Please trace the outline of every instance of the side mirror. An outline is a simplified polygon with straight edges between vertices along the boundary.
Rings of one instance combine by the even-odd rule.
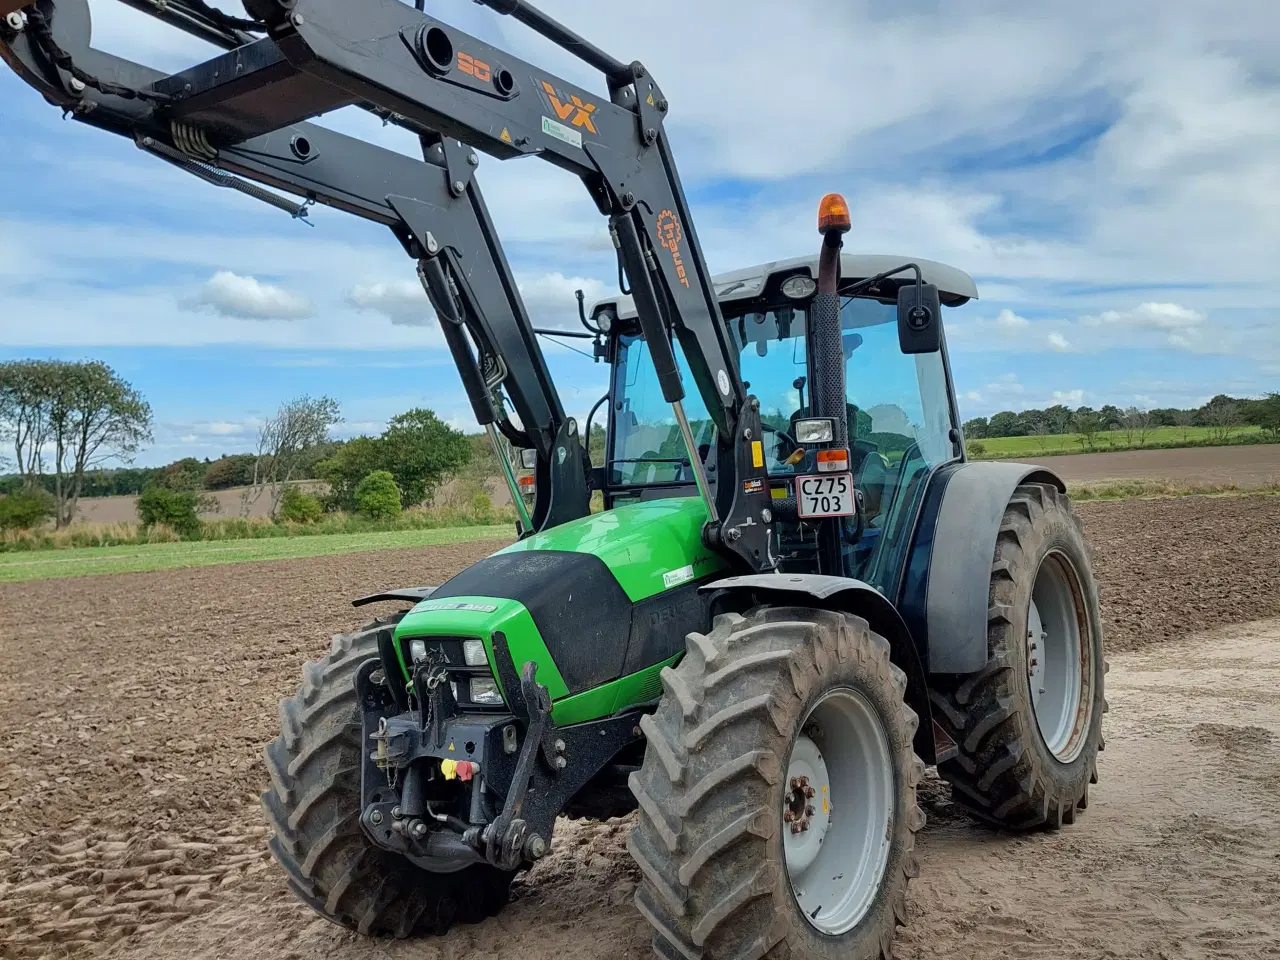
[[[941,345],[941,304],[937,285],[912,283],[902,286],[898,293],[898,328],[900,347],[904,354],[916,354],[937,352]]]
[[[534,469],[537,465],[537,450],[530,448],[520,448],[520,461],[522,469]]]

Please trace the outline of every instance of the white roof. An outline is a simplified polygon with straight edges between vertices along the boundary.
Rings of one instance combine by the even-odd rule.
[[[924,281],[938,286],[943,304],[959,305],[970,299],[978,299],[976,284],[966,272],[939,262],[894,255],[843,253],[841,257],[841,281],[854,281],[877,275],[906,263],[915,263],[920,267]],[[770,276],[780,272],[792,272],[798,267],[807,267],[810,276],[816,278],[818,255],[775,261],[716,275],[712,280],[721,303],[752,298],[761,295]],[[601,305],[615,304],[619,319],[633,318],[637,315],[631,296],[619,295],[596,301],[591,310],[592,316]],[[911,278],[914,274],[906,273],[903,278]]]

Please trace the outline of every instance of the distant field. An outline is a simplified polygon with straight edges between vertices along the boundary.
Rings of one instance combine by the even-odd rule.
[[[1151,448],[1175,448],[1185,446],[1209,444],[1213,439],[1213,429],[1206,427],[1161,427],[1148,430],[1139,446],[1137,433],[1120,430],[1102,432],[1095,436],[1093,452],[1105,452],[1111,449]],[[992,438],[979,440],[985,449],[987,457],[1030,456],[1090,452],[1084,444],[1080,434]],[[1242,438],[1257,436],[1262,429],[1255,426],[1233,428],[1226,445],[1232,445]]]
[[[281,560],[402,547],[418,547],[490,539],[511,539],[514,529],[509,525],[498,526],[295,537],[251,540],[167,543],[132,546],[79,548],[36,552],[0,553],[0,582],[207,566],[258,560]]]

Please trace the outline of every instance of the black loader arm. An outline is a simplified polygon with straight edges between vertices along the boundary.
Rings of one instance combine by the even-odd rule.
[[[267,32],[191,69],[152,81],[142,95],[156,99],[156,114],[201,131],[215,148],[245,143],[353,102],[371,108],[426,137],[451,138],[503,160],[535,155],[579,176],[608,222],[627,273],[665,398],[673,405],[708,512],[705,541],[747,572],[773,569],[771,513],[757,402],[745,392],[663,126],[669,104],[642,64],[617,61],[521,0],[483,0],[494,11],[512,16],[604,72],[609,92],[608,102],[396,0],[248,0],[249,26]],[[717,433],[717,485],[711,491],[682,406],[684,389],[670,344],[673,335],[679,342]]]
[[[175,116],[175,97],[155,92],[168,75],[90,47],[90,15],[86,0],[47,1],[20,12],[9,11],[0,22],[0,57],[48,101],[82,122],[131,139],[142,149],[216,186],[232,188],[302,218],[312,202],[324,204],[389,227],[410,256],[414,257],[478,422],[494,436],[495,427],[516,445],[538,450],[538,485],[530,529],[543,529],[589,513],[588,464],[579,440],[576,422],[565,413],[474,175],[477,154],[455,141],[432,133],[421,135],[424,162],[302,121],[239,139]],[[225,15],[194,0],[172,0],[155,7],[145,0],[125,2],[197,36],[234,50],[244,43],[262,52],[262,46],[244,28],[260,26]],[[504,391],[521,426],[511,424],[501,403]],[[281,189],[304,199],[299,204],[260,185]]]

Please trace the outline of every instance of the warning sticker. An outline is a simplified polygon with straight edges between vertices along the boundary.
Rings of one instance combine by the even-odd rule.
[[[542,129],[544,133],[580,149],[582,148],[582,135],[568,126],[543,115],[542,120]]]
[[[504,127],[501,132],[500,137],[501,140],[508,143],[513,143],[512,138],[508,128]]]
[[[694,570],[692,565],[688,565],[663,574],[664,588],[670,588],[693,579],[695,575]]]
[[[758,494],[762,492],[764,488],[764,480],[759,478],[743,481],[743,494]]]

